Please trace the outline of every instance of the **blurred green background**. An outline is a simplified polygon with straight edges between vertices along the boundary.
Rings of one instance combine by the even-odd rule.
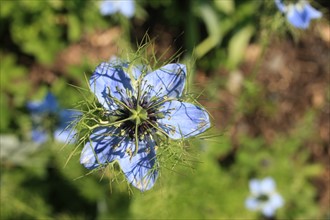
[[[277,189],[285,201],[285,205],[277,211],[273,219],[330,219],[329,128],[330,75],[329,56],[330,40],[329,1],[312,1],[313,5],[323,12],[323,18],[312,22],[308,30],[298,30],[289,25],[272,0],[134,0],[134,17],[128,18],[120,13],[102,15],[99,8],[102,1],[64,0],[0,0],[1,41],[0,50],[1,68],[0,127],[1,149],[1,219],[218,219],[261,219],[260,213],[248,211],[243,204],[250,192],[248,186],[250,178],[262,178],[270,176],[276,181]],[[75,87],[87,88],[86,82],[97,65],[126,50],[134,51],[147,33],[154,42],[154,54],[162,63],[179,52],[180,62],[188,64],[189,86],[190,93],[198,94],[198,100],[211,113],[213,125],[208,134],[210,138],[193,139],[183,161],[190,161],[187,167],[185,163],[161,167],[161,174],[153,189],[143,193],[128,187],[125,182],[114,180],[108,170],[91,174],[79,164],[79,149],[66,166],[67,159],[76,146],[72,144],[66,145],[50,140],[40,146],[31,140],[32,119],[25,103],[32,100],[42,100],[48,90],[54,94],[62,108],[74,109],[83,98]]]

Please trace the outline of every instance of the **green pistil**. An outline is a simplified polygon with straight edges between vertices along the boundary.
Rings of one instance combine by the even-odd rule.
[[[138,131],[139,125],[143,123],[143,122],[147,120],[148,116],[148,114],[146,110],[139,105],[137,105],[136,109],[130,109],[131,113],[130,120],[134,122],[135,124],[135,150],[133,155],[132,156],[137,154],[139,147],[139,136]]]
[[[147,120],[148,116],[148,114],[146,110],[139,105],[138,104],[136,109],[130,109],[131,113],[131,115],[130,119],[134,122],[135,122],[136,125],[140,125],[141,124],[146,120]]]

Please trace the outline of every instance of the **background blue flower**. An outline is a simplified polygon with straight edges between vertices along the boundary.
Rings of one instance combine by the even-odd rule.
[[[117,12],[120,13],[129,18],[133,17],[135,12],[135,7],[134,0],[103,0],[100,4],[100,11],[102,15],[111,15],[117,13]]]
[[[276,188],[274,180],[270,177],[268,177],[261,180],[254,179],[250,180],[249,184],[251,195],[246,199],[245,204],[246,208],[247,208],[254,211],[261,211],[263,215],[269,217],[273,216],[276,210],[277,209],[283,206],[284,202],[281,196],[276,192]]]
[[[308,28],[311,20],[314,19],[322,17],[322,13],[315,9],[305,0],[300,0],[298,3],[294,4],[290,4],[286,6],[283,4],[281,0],[275,0],[275,2],[279,10],[283,13],[285,13],[287,19],[291,24],[297,28],[304,29]]]
[[[41,144],[45,142],[49,139],[49,134],[52,133],[55,140],[62,142],[73,140],[75,132],[69,129],[70,125],[74,118],[80,115],[78,111],[63,109],[59,108],[58,103],[55,97],[52,93],[48,92],[43,101],[32,101],[27,103],[27,107],[31,113],[31,116],[33,125],[33,129],[31,133],[32,140],[37,143]]]

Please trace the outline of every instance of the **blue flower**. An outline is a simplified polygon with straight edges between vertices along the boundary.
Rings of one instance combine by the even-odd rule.
[[[322,13],[313,8],[306,0],[300,0],[298,3],[294,4],[284,5],[281,0],[275,0],[275,2],[279,10],[286,15],[287,20],[294,26],[297,28],[304,29],[308,28],[309,24],[312,18],[313,19],[320,18],[322,15]]]
[[[90,80],[90,86],[92,91],[96,96],[99,102],[107,112],[107,120],[102,122],[93,132],[90,137],[89,141],[83,148],[80,161],[86,168],[93,169],[107,164],[113,161],[118,162],[129,183],[142,191],[149,190],[154,184],[158,175],[158,166],[156,160],[156,150],[159,145],[160,140],[165,140],[162,137],[173,139],[182,139],[197,135],[203,132],[210,127],[209,117],[207,112],[202,108],[190,103],[184,102],[180,100],[184,88],[186,77],[186,67],[182,64],[168,64],[152,72],[144,66],[135,67],[127,63],[122,63],[118,65],[118,61],[107,63],[103,62],[95,70]]]
[[[45,142],[49,139],[49,133],[52,133],[56,141],[65,142],[74,138],[74,132],[66,128],[71,125],[70,124],[74,118],[80,115],[80,113],[76,111],[61,109],[59,107],[56,98],[51,94],[53,93],[48,92],[43,101],[36,101],[27,103],[27,108],[31,113],[33,125],[33,129],[31,134],[32,140],[37,143],[41,144]]]
[[[245,204],[246,208],[250,210],[257,211],[261,211],[265,216],[270,217],[274,215],[275,210],[283,206],[284,204],[283,198],[276,192],[276,188],[274,180],[270,177],[268,177],[261,180],[254,179],[250,180],[249,185],[251,193],[251,195],[246,199]]]
[[[100,11],[102,15],[110,15],[114,14],[118,12],[129,18],[133,17],[135,10],[134,0],[103,0],[100,5]]]

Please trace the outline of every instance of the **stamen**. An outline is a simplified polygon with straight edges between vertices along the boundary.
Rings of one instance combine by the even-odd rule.
[[[139,146],[138,133],[138,124],[136,124],[135,127],[135,147],[134,156],[137,154]]]
[[[146,121],[146,122],[158,131],[162,133],[163,134],[168,137],[168,134],[164,131],[149,121]]]
[[[126,153],[128,153],[130,157],[130,161],[131,160],[133,156],[131,148],[127,148],[126,151]]]
[[[168,101],[177,100],[174,98],[169,98],[166,96],[164,96],[163,99],[159,99],[159,97],[154,97],[150,99],[153,101],[153,99],[156,100],[154,103],[150,102],[148,107],[147,110],[152,109],[150,108],[155,108]],[[175,109],[174,107],[173,109]]]
[[[127,109],[128,110],[130,110],[130,108],[124,103],[115,97],[110,94],[110,89],[111,88],[107,87],[109,91],[108,94],[110,98],[114,100],[116,104],[117,104],[121,107],[123,107]]]

